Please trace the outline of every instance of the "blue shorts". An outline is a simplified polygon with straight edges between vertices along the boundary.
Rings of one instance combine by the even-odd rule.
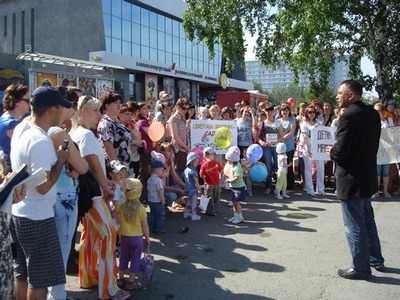
[[[243,187],[235,188],[237,187],[232,187],[231,190],[232,194],[231,195],[231,201],[234,202],[244,202],[246,198],[246,188],[244,185]]]
[[[387,164],[383,165],[377,165],[377,176],[388,177],[390,173],[390,164]]]

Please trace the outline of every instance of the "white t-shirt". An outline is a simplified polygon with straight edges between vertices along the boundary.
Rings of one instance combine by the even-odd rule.
[[[101,144],[95,136],[93,132],[79,125],[78,127],[71,136],[72,140],[78,145],[80,152],[81,156],[85,158],[85,156],[92,155],[97,155],[100,163],[102,167],[104,175],[106,174],[105,158],[103,150]]]
[[[310,123],[308,122],[302,122],[300,126],[301,133],[300,140],[303,144],[303,155],[308,155],[307,150],[307,149],[311,149],[311,144],[310,146],[311,138],[311,130],[316,127],[320,125],[321,125],[318,121],[316,119],[314,125],[310,125]],[[305,143],[303,133],[307,134],[309,136],[308,143],[309,144]]]
[[[13,171],[18,169],[21,164],[25,163],[30,174],[41,168],[46,172],[51,171],[52,166],[56,163],[57,159],[53,142],[42,128],[32,125],[25,121],[23,121],[14,128],[13,136],[11,142],[11,153],[10,157]],[[53,207],[56,201],[57,191],[55,183],[50,190],[45,195],[41,195],[35,188],[28,188],[26,192],[26,198],[16,204],[12,204],[12,214],[19,217],[25,217],[32,220],[42,220],[54,217],[54,211]]]
[[[282,173],[287,174],[288,169],[287,167],[283,167],[283,165],[287,163],[287,158],[286,154],[279,154],[277,155],[278,165],[278,171]]]

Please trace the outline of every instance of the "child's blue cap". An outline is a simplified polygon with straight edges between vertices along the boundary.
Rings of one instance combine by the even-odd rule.
[[[157,160],[153,160],[150,164],[150,168],[153,169],[161,168],[165,169],[165,167],[163,163],[161,161]]]

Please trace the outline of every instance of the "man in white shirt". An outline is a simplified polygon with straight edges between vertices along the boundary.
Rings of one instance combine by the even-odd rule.
[[[54,216],[54,211],[53,207],[56,200],[56,188],[55,184],[64,165],[69,156],[68,150],[59,149],[56,154],[53,143],[47,134],[49,127],[57,125],[61,115],[63,107],[70,108],[73,104],[62,97],[59,91],[50,87],[40,87],[33,92],[31,98],[32,114],[30,118],[22,122],[15,128],[11,142],[11,161],[12,169],[16,170],[21,164],[26,164],[28,172],[32,173],[41,168],[47,173],[47,181],[33,188],[28,188],[26,198],[12,206],[12,220],[10,227],[13,238],[17,245],[17,256],[14,260],[16,286],[16,299],[47,299],[47,287],[62,284],[66,282],[64,269]]]

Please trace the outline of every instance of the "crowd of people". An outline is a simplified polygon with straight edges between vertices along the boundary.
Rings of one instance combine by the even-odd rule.
[[[0,295],[4,298],[66,299],[65,276],[68,265],[74,263],[75,235],[78,224],[83,224],[79,249],[79,284],[83,289],[98,286],[99,299],[128,299],[131,290],[142,288],[135,275],[139,272],[143,242],[150,244],[150,234],[161,234],[167,231],[165,212],[171,208],[183,211],[183,217],[199,222],[202,218],[198,213],[198,196],[203,194],[210,198],[204,215],[217,216],[220,203],[221,188],[230,189],[234,216],[228,220],[235,225],[245,221],[241,206],[247,197],[253,197],[252,181],[249,175],[250,164],[246,155],[247,148],[255,143],[262,147],[261,163],[267,167],[268,174],[263,186],[263,195],[273,194],[278,199],[290,198],[290,193],[297,185],[311,195],[324,195],[326,186],[336,184],[332,179],[334,163],[314,159],[311,150],[310,131],[317,126],[336,126],[346,107],[333,111],[331,102],[314,100],[300,103],[297,108],[286,102],[275,106],[268,102],[261,102],[256,106],[246,101],[222,108],[215,104],[205,107],[197,107],[186,99],[180,97],[174,105],[166,91],[161,91],[154,111],[144,102],[124,101],[123,95],[107,90],[100,99],[87,95],[75,87],[40,87],[30,95],[28,86],[12,85],[5,92],[3,102],[4,112],[0,119],[0,143],[4,176],[26,163],[30,173],[41,168],[47,173],[47,181],[34,188],[29,188],[14,197],[11,215],[0,211],[1,253],[0,268],[3,272]],[[203,148],[204,161],[200,164],[200,155],[192,151],[190,140],[191,123],[193,119],[234,121],[237,129],[237,146],[230,147],[224,156],[216,154],[213,147]],[[385,106],[380,102],[373,105],[380,115],[382,128],[399,124],[392,103]],[[383,178],[383,196],[390,197],[391,165],[377,167],[377,183]],[[149,130],[151,123],[161,122],[165,132],[159,141],[152,140]],[[118,271],[116,260],[117,245],[120,245],[120,262]],[[298,162],[298,179],[296,183],[294,168],[295,158]],[[11,243],[13,248],[14,271],[12,267]],[[148,206],[150,211],[148,217],[144,205]],[[379,192],[374,192],[373,197],[379,197]]]

